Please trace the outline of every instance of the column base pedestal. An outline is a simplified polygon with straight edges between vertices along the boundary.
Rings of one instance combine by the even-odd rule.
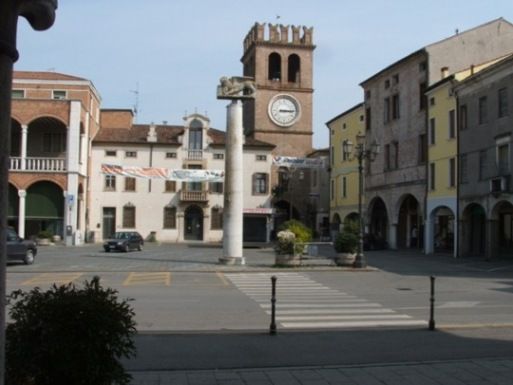
[[[220,258],[219,257],[218,263],[224,265],[245,265],[245,258],[243,257],[228,257],[224,256]]]

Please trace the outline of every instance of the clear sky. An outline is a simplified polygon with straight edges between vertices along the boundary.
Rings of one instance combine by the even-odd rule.
[[[226,125],[226,101],[216,100],[216,87],[222,75],[242,75],[242,41],[255,22],[314,26],[314,55],[314,147],[327,147],[329,142],[325,122],[362,101],[363,95],[359,83],[390,64],[426,45],[483,23],[501,17],[513,22],[513,2],[509,0],[364,0],[358,1],[336,0],[255,0],[59,0],[56,23],[50,30],[43,32],[32,31],[25,20],[19,21],[18,48],[21,58],[15,65],[16,70],[54,71],[86,78],[92,81],[102,97],[102,108],[132,108],[136,101],[134,90],[139,89],[139,106],[138,123],[165,122],[181,125],[184,114],[196,112],[209,116],[212,127],[224,130]]]

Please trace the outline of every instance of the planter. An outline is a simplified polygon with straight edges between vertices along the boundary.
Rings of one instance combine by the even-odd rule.
[[[275,265],[278,266],[300,266],[301,262],[301,254],[296,255],[288,254],[275,254]]]
[[[335,263],[339,266],[353,266],[356,257],[356,253],[337,253],[337,255],[335,258]]]
[[[46,246],[50,245],[50,240],[47,238],[38,238],[37,240],[37,244],[40,246]]]
[[[52,241],[55,242],[60,242],[61,240],[61,236],[59,235],[55,235],[52,237]]]

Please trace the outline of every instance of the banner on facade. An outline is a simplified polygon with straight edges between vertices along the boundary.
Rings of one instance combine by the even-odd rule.
[[[220,170],[181,169],[175,170],[165,168],[151,167],[125,166],[106,164],[101,164],[101,173],[108,175],[115,175],[140,178],[149,179],[154,179],[171,180],[187,182],[222,182],[224,179],[224,171]]]
[[[292,168],[290,167],[299,168],[316,168],[323,167],[324,163],[323,159],[317,158],[301,158],[297,157],[277,156],[273,156],[273,164],[279,167],[283,167]]]

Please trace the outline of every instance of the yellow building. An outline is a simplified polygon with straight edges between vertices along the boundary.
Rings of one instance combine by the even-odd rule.
[[[478,65],[452,75],[443,77],[443,79],[429,87],[426,92],[426,100],[428,107],[428,116],[427,133],[419,137],[419,159],[423,162],[427,162],[427,192],[425,233],[424,234],[426,255],[436,252],[448,252],[457,257],[457,236],[458,232],[457,209],[457,189],[458,183],[457,172],[458,168],[457,121],[457,100],[453,90],[454,86],[460,81],[501,59],[498,58],[492,61]],[[447,70],[442,68],[442,72]]]
[[[343,151],[343,144],[346,140],[355,144],[357,133],[365,133],[364,107],[362,102],[325,123],[330,131],[330,165],[331,169],[330,184],[330,220],[332,232],[341,230],[340,224],[349,219],[358,219],[358,160],[353,156],[347,156]]]

